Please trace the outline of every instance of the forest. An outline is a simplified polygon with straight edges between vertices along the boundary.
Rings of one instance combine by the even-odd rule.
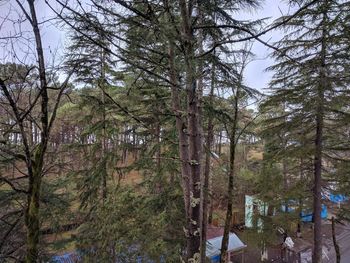
[[[0,0],[0,262],[53,263],[95,262],[202,263],[210,262],[231,263],[285,262],[312,263],[350,263],[350,89],[350,1],[346,0],[6,0]],[[274,17],[265,16],[265,11],[276,10]],[[62,46],[55,42],[58,35],[64,38]],[[264,67],[253,67],[257,61],[263,61]]]

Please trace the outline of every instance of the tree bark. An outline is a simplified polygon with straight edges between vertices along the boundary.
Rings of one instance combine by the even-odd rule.
[[[185,0],[180,0],[180,6],[185,38],[183,42],[185,49],[186,86],[187,98],[188,125],[189,139],[189,151],[190,159],[189,161],[191,173],[190,180],[190,220],[188,228],[189,232],[189,241],[187,249],[187,260],[190,262],[196,260],[200,255],[200,195],[201,165],[202,158],[201,157],[201,148],[202,144],[200,122],[201,117],[199,107],[198,94],[195,63],[194,56],[194,41],[191,28],[191,11],[189,5],[187,8]]]

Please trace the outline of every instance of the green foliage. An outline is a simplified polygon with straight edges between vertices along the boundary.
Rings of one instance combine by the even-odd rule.
[[[156,260],[163,256],[167,258],[168,262],[175,262],[183,242],[182,235],[181,220],[182,222],[181,193],[175,194],[172,188],[166,187],[159,195],[143,193],[142,195],[135,193],[134,189],[125,187],[120,187],[109,194],[107,199],[103,205],[96,208],[88,217],[88,221],[79,228],[78,241],[78,246],[80,250],[85,255],[87,262],[105,262],[105,260],[117,257],[120,260],[127,262],[135,260],[139,256]]]

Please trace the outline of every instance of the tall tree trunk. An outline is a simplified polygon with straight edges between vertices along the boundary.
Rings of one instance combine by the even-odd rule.
[[[220,262],[225,263],[229,261],[227,257],[227,253],[229,238],[229,234],[232,220],[233,202],[234,179],[235,169],[234,164],[235,166],[235,161],[236,143],[237,141],[236,134],[238,122],[238,102],[240,94],[239,93],[239,86],[236,92],[234,108],[234,117],[230,137],[230,163],[229,172],[228,191],[227,189],[228,196],[228,200],[227,207],[226,216],[225,220],[224,233],[221,246],[221,255]]]
[[[179,4],[182,27],[182,38],[181,40],[184,47],[185,65],[185,72],[186,76],[185,85],[187,96],[188,129],[189,135],[189,146],[190,184],[190,208],[189,215],[188,230],[187,259],[190,262],[198,260],[200,256],[200,189],[202,152],[201,149],[202,143],[200,123],[200,118],[201,120],[198,97],[199,98],[197,82],[198,74],[196,66],[194,47],[195,43],[192,27],[192,16],[193,6],[184,0],[179,0]]]
[[[101,174],[102,176],[102,201],[104,202],[107,197],[107,165],[106,158],[107,144],[106,123],[106,118],[105,97],[105,52],[103,49],[101,52],[101,77],[99,81],[99,85],[101,90],[102,108],[103,106],[102,113],[102,118],[103,124],[102,129],[101,152],[102,150],[101,155],[100,157],[103,163],[103,170]]]
[[[201,169],[201,135],[199,125],[199,119],[198,102],[196,92],[196,82],[191,76],[193,88],[188,91],[188,108],[189,116],[188,120],[189,142],[190,163],[191,173],[190,181],[191,185],[190,204],[191,202],[190,209],[191,213],[190,222],[190,229],[189,233],[191,239],[188,254],[188,259],[193,259],[199,256],[200,242],[200,191]]]
[[[176,128],[179,138],[179,153],[181,162],[182,186],[183,190],[186,214],[186,219],[187,227],[184,228],[186,239],[186,249],[185,262],[198,262],[200,255],[200,195],[202,150],[201,152],[202,140],[200,121],[201,117],[200,110],[199,96],[197,86],[197,80],[198,78],[196,70],[195,51],[195,44],[192,27],[192,16],[193,6],[184,0],[179,0],[179,5],[181,21],[182,25],[181,30],[181,36],[180,40],[183,46],[185,69],[185,87],[187,103],[187,108],[185,112],[181,110],[179,93],[178,89],[177,72],[175,66],[175,59],[174,40],[177,36],[168,34],[169,48],[169,74],[171,85],[173,111],[176,119]],[[164,0],[164,5],[169,15],[168,20],[171,24],[171,9],[167,0]]]
[[[200,243],[201,261],[199,261],[205,263],[206,255],[206,246],[207,232],[208,218],[209,184],[210,169],[211,157],[211,152],[213,137],[214,137],[213,130],[213,116],[209,113],[208,120],[207,132],[206,143],[206,151],[205,164],[203,174],[203,179],[201,191],[202,216],[201,223],[201,245]],[[211,87],[209,97],[209,105],[212,106],[213,102],[213,98],[215,86],[215,65],[213,65],[212,70],[211,83]]]
[[[197,82],[195,76],[196,73],[193,67],[193,55],[194,57],[192,42],[187,49],[187,53],[190,57],[186,64],[187,66],[186,73],[187,106],[188,118],[189,145],[190,163],[191,174],[190,179],[190,187],[191,191],[190,198],[190,218],[189,229],[190,241],[187,253],[189,262],[199,257],[200,247],[200,196],[201,166],[201,148],[202,144],[200,124],[200,118],[198,96]]]
[[[38,248],[40,228],[40,215],[39,215],[42,172],[44,160],[44,156],[47,146],[49,133],[48,106],[49,97],[48,99],[46,74],[43,50],[41,36],[38,24],[34,1],[35,0],[27,0],[30,10],[30,14],[26,12],[22,5],[19,3],[21,8],[29,19],[32,27],[35,39],[38,62],[41,96],[41,140],[40,145],[34,154],[35,163],[28,165],[29,179],[29,191],[27,208],[25,214],[25,223],[27,231],[27,241],[26,239],[27,252],[25,260],[26,263],[33,263],[38,261]]]
[[[321,201],[322,162],[323,142],[324,111],[324,93],[325,91],[327,78],[326,73],[326,29],[325,29],[327,17],[326,13],[327,11],[325,9],[323,16],[323,22],[322,20],[323,27],[321,47],[321,58],[320,77],[320,81],[318,85],[317,91],[316,126],[315,147],[314,166],[314,185],[313,192],[314,196],[313,209],[314,233],[314,244],[313,259],[313,263],[322,263],[322,252],[321,213],[322,208]],[[324,9],[326,5],[326,0],[325,3]]]
[[[183,192],[185,208],[186,218],[186,228],[184,229],[186,238],[186,248],[187,246],[186,261],[190,254],[190,252],[192,239],[189,233],[189,228],[188,228],[191,223],[191,213],[190,209],[191,205],[191,199],[190,180],[191,172],[189,164],[190,163],[188,135],[186,133],[187,128],[186,117],[183,116],[180,106],[180,97],[177,84],[177,77],[175,65],[175,57],[173,40],[171,38],[169,41],[169,75],[171,83],[172,102],[172,106],[176,121],[176,129],[178,134],[179,140],[179,155],[181,162],[181,181]]]
[[[322,163],[322,146],[323,124],[323,107],[319,104],[316,123],[316,133],[315,146],[314,169],[314,187],[313,192],[314,196],[313,207],[314,236],[314,244],[313,259],[313,263],[321,263],[322,253],[322,249],[321,218],[322,205],[321,204],[321,185]]]

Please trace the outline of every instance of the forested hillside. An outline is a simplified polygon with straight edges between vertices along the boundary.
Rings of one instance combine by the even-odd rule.
[[[276,17],[266,17],[262,11],[273,7],[260,0],[0,0],[0,203],[0,262],[179,262],[194,263],[217,262],[313,262],[350,262],[350,213],[350,11],[350,0],[305,0],[271,1],[279,11]],[[258,73],[253,77],[246,72],[256,60],[264,60],[269,66],[262,68],[270,78],[266,87]],[[64,35],[64,44],[53,47],[49,38],[53,31]],[[268,58],[257,52],[256,44],[268,51]]]

